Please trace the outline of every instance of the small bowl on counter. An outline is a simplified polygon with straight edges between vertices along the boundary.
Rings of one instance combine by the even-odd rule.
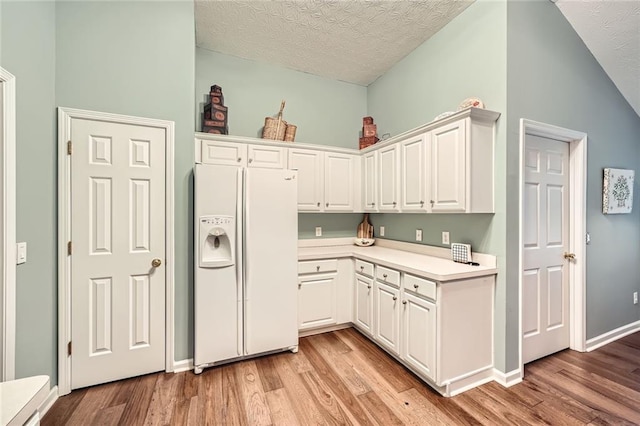
[[[375,240],[376,239],[370,238],[355,238],[354,243],[355,245],[363,247],[371,246],[374,244]]]

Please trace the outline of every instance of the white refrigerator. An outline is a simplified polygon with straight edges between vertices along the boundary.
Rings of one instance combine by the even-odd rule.
[[[196,164],[194,171],[195,180],[194,211],[195,244],[194,303],[194,371],[198,374],[204,368],[219,363],[265,353],[285,350],[298,351],[297,311],[297,171]]]

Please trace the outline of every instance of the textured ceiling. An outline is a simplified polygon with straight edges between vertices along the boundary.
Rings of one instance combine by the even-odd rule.
[[[636,0],[558,0],[556,4],[617,87],[638,115],[640,115],[640,1]]]
[[[218,52],[277,65],[333,79],[364,85],[371,83],[444,26],[473,2],[456,0],[370,1],[240,1],[196,0],[195,5],[197,46]]]

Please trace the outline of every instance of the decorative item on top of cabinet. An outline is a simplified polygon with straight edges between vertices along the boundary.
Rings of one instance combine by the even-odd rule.
[[[266,117],[262,135],[262,139],[269,139],[288,142],[294,142],[297,126],[288,123],[282,119],[284,107],[285,107],[285,100],[282,99],[280,109],[276,118],[270,117]]]
[[[474,97],[470,97],[461,102],[458,107],[458,111],[471,107],[480,108],[484,109],[485,107],[483,101],[478,98]]]
[[[357,235],[355,240],[355,244],[359,246],[369,246],[373,245],[375,241],[373,237],[374,235],[374,228],[369,222],[369,214],[364,212],[364,217],[362,222],[358,226],[357,231]]]
[[[362,137],[359,138],[359,149],[363,149],[374,144],[380,140],[377,136],[377,127],[374,123],[373,118],[368,116],[363,118]]]
[[[217,85],[211,86],[209,97],[211,101],[204,106],[202,131],[206,133],[223,134],[228,134],[228,108],[224,104],[224,98],[221,87]]]

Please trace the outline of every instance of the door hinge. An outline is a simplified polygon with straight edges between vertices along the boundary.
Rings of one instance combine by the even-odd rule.
[[[72,142],[70,139],[67,143],[67,154],[70,155],[72,154]]]
[[[70,340],[68,343],[67,350],[68,356],[71,356],[72,352],[72,343]]]
[[[67,245],[67,251],[68,255],[71,255],[72,253],[72,243],[70,240]]]

